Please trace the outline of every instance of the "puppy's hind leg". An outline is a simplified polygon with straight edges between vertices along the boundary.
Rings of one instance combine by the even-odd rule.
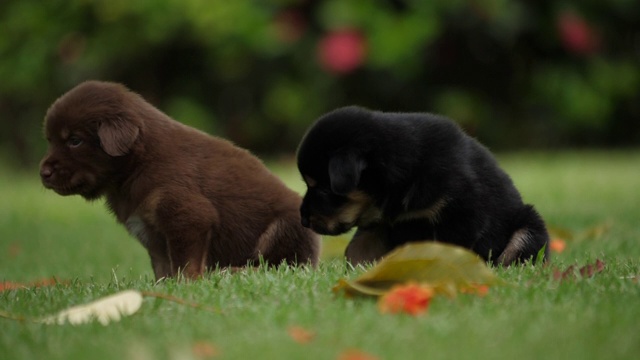
[[[166,247],[170,264],[172,277],[182,273],[188,279],[200,278],[205,273],[211,239],[219,217],[216,210],[207,199],[197,196],[186,196],[179,198],[168,197],[161,200],[156,209],[156,222],[166,241]]]
[[[147,249],[150,257],[152,266],[156,280],[159,280],[163,278],[168,278],[172,276],[171,263],[168,252],[167,248],[167,244],[165,239],[160,237],[149,244]]]
[[[279,265],[283,260],[290,265],[301,265],[307,263],[316,266],[319,259],[321,237],[308,229],[301,226],[299,216],[295,215],[280,217],[271,222],[259,238],[256,247],[253,259],[258,260],[260,256],[271,265]]]
[[[548,257],[548,250],[549,236],[542,218],[534,208],[530,205],[525,205],[521,210],[516,219],[515,224],[515,230],[508,243],[504,251],[500,254],[495,263],[507,266],[519,262],[524,262],[530,259],[535,262],[538,253],[544,246],[544,262]]]

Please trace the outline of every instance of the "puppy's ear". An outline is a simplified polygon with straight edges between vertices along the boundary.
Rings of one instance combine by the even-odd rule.
[[[103,150],[108,154],[115,157],[127,154],[131,149],[139,134],[139,128],[134,124],[128,121],[121,119],[113,119],[108,121],[104,121],[99,124],[98,133]]]
[[[366,168],[366,164],[365,160],[353,152],[350,151],[337,154],[330,159],[328,166],[331,188],[334,193],[341,195],[345,195],[356,188],[360,180],[361,172]]]

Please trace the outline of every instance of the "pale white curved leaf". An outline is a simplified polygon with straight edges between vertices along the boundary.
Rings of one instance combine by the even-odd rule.
[[[107,325],[113,321],[119,321],[122,316],[128,316],[133,314],[141,307],[143,298],[142,294],[138,291],[134,290],[126,290],[97,300],[87,304],[75,306],[62,311],[54,315],[43,318],[40,321],[47,324],[57,324],[61,325],[67,323],[74,325],[85,324],[98,320],[102,325]]]

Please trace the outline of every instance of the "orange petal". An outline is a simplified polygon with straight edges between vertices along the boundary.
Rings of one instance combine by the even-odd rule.
[[[296,342],[301,344],[305,344],[310,342],[315,337],[315,333],[304,328],[297,326],[290,326],[287,330],[290,337]]]
[[[557,238],[550,241],[549,248],[552,252],[560,253],[564,251],[566,247],[566,242],[562,239]]]
[[[380,297],[378,304],[380,312],[385,313],[393,313],[391,314],[402,312],[415,316],[424,313],[427,309],[434,292],[432,288],[428,286],[415,283],[408,283],[404,285],[397,285],[391,288],[387,293]]]

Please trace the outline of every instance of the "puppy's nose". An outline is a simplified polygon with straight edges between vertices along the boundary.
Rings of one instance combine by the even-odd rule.
[[[43,165],[40,169],[40,174],[41,178],[46,179],[50,178],[53,174],[53,167],[52,167],[48,165]]]

